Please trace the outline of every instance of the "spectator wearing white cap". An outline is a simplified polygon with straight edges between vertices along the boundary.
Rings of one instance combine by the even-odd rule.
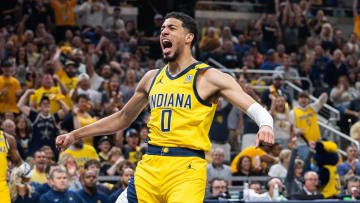
[[[77,98],[77,96],[82,94],[87,95],[91,103],[94,108],[94,110],[98,110],[101,109],[101,94],[97,91],[90,88],[89,76],[85,73],[81,73],[78,77],[78,81],[76,87],[70,91],[70,95],[73,101]]]

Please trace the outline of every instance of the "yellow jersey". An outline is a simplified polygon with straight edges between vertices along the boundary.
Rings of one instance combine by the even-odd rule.
[[[16,103],[17,105],[16,91],[21,91],[21,87],[19,81],[14,77],[9,77],[9,78],[2,76],[0,76],[0,91],[6,88],[8,92],[0,96],[0,113],[5,113],[8,111],[14,112],[15,113],[19,113],[19,108],[18,110]]]
[[[90,114],[87,118],[83,118],[82,116],[77,115],[77,117],[81,127],[83,127],[91,124],[97,121],[97,118],[95,117],[90,116]],[[86,144],[93,146],[93,143],[94,137],[86,137],[88,138],[83,138],[83,143]]]
[[[36,106],[36,108],[38,108],[42,97],[44,96],[48,96],[50,100],[50,113],[54,113],[58,112],[60,108],[60,104],[56,101],[60,99],[63,100],[65,99],[64,95],[60,93],[60,87],[56,86],[58,87],[52,87],[49,89],[45,89],[42,87],[36,90],[34,94],[30,96],[30,100],[31,102],[35,102]]]
[[[54,10],[55,18],[55,22],[56,26],[74,26],[76,25],[75,18],[75,14],[74,9],[76,5],[77,1],[78,0],[68,0],[64,3],[62,3],[58,1],[51,1],[51,6]]]
[[[356,15],[354,15],[354,32],[357,36],[357,37],[360,41],[360,16]]]
[[[67,153],[73,156],[78,166],[82,169],[84,166],[84,165],[88,160],[93,159],[100,161],[100,160],[96,151],[94,147],[86,144],[84,144],[82,149],[80,150],[73,150],[71,147],[60,153],[60,154],[59,158],[60,160],[64,153]]]
[[[317,121],[317,117],[316,112],[314,112],[312,108],[308,107],[307,107],[305,111],[297,107],[294,108],[295,117],[296,121],[295,122],[296,128],[300,129],[304,129],[304,136],[306,140],[309,144],[310,141],[316,142],[319,140],[320,136],[320,130]]]
[[[0,182],[6,181],[7,173],[7,157],[9,146],[7,142],[4,134],[3,131],[0,130],[0,167]],[[2,189],[1,187],[0,190]]]
[[[198,62],[188,67],[176,76],[170,76],[167,65],[158,71],[151,84],[149,91],[149,100],[151,112],[150,119],[148,124],[149,130],[149,144],[158,146],[173,147],[180,147],[198,150],[210,151],[211,145],[208,135],[212,122],[217,104],[212,104],[202,100],[198,94],[196,87],[196,81],[200,71],[210,67],[206,64]]]
[[[30,182],[36,182],[42,184],[47,182],[47,177],[45,171],[44,173],[40,173],[36,170],[36,166],[34,169],[32,169],[31,173],[32,177],[30,178]]]
[[[70,90],[75,88],[77,84],[78,80],[78,78],[76,77],[72,77],[71,79],[61,67],[56,73],[60,80],[66,87],[68,91],[69,92],[70,92]],[[70,96],[69,93],[68,93],[65,97],[64,101],[71,110],[72,108],[72,101]]]
[[[326,198],[332,197],[340,193],[342,188],[341,185],[340,177],[337,171],[337,166],[328,165],[324,165],[324,169],[325,168],[328,170],[329,174],[329,179],[327,184],[321,188],[321,192],[324,196]]]

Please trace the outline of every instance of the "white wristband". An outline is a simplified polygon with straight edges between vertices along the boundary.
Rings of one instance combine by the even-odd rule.
[[[246,112],[249,117],[254,120],[259,127],[264,126],[264,125],[269,126],[272,128],[273,128],[273,120],[272,116],[268,113],[268,111],[259,104],[256,102],[250,105],[250,106],[247,110],[247,112]]]

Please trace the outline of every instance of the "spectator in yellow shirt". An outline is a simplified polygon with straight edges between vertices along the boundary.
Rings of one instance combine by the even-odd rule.
[[[74,129],[77,129],[91,124],[92,123],[96,122],[98,120],[97,117],[93,117],[89,112],[91,108],[91,104],[87,95],[83,94],[81,94],[77,96],[76,101],[76,106],[78,106],[73,109],[73,115]],[[93,139],[94,141],[93,137],[83,138],[84,143],[89,145],[94,146]]]
[[[75,158],[76,162],[80,169],[82,169],[87,161],[91,159],[100,160],[96,151],[94,147],[89,145],[83,144],[82,140],[79,140],[63,152],[60,153],[60,155],[59,160],[65,154],[63,153],[67,153],[71,155]]]
[[[2,63],[2,69],[3,73],[0,77],[0,113],[2,114],[9,111],[15,113],[19,113],[19,110],[16,105],[17,101],[17,96],[18,98],[21,94],[22,90],[20,84],[20,83],[16,78],[12,76],[13,70],[13,66],[10,62],[6,61]]]
[[[263,146],[263,145],[257,148],[253,146],[248,147],[246,148],[235,157],[230,166],[233,174],[238,172],[238,170],[237,166],[239,161],[242,156],[247,156],[251,158],[251,161],[253,170],[257,171],[265,169],[267,165],[266,163],[275,163],[277,159],[267,154],[270,151],[269,146]],[[262,163],[261,164],[261,165],[258,164]]]
[[[76,87],[78,80],[76,76],[78,65],[77,63],[71,60],[67,60],[64,65],[62,64],[60,60],[61,51],[59,48],[53,58],[54,68],[55,66],[55,72],[60,81],[63,83],[69,92]],[[72,105],[72,102],[69,94],[66,94],[65,102],[71,109]]]
[[[30,180],[32,182],[36,182],[42,184],[47,182],[47,178],[45,170],[48,163],[48,160],[46,156],[45,152],[41,151],[42,150],[37,150],[34,154],[34,161],[35,167],[31,170],[31,174],[32,176]]]
[[[354,32],[357,36],[357,37],[360,41],[360,18],[358,14],[358,0],[353,0],[353,9],[354,25]]]
[[[65,96],[67,92],[67,89],[63,84],[58,78],[57,76],[52,77],[52,75],[47,73],[43,75],[42,82],[42,86],[38,89],[35,92],[30,98],[30,106],[35,109],[39,109],[40,101],[43,96],[48,96],[50,100],[50,113],[55,113],[59,111],[60,107],[58,100],[62,100],[63,101],[65,100]],[[60,85],[58,86],[54,86],[54,79]]]
[[[54,33],[55,38],[57,43],[63,40],[65,35],[66,30],[73,30],[76,25],[74,9],[77,3],[77,0],[50,0],[51,6],[53,8],[54,12],[56,29]]]

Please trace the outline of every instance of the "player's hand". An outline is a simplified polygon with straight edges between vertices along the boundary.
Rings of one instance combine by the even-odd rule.
[[[273,129],[269,126],[264,126],[266,125],[262,126],[261,126],[256,136],[256,147],[259,147],[260,145],[260,143],[262,143],[266,145],[273,145],[275,141],[274,140],[274,136]]]
[[[70,133],[65,134],[61,135],[56,138],[56,146],[59,151],[63,151],[67,149],[69,146],[75,142],[75,138],[74,134]]]

